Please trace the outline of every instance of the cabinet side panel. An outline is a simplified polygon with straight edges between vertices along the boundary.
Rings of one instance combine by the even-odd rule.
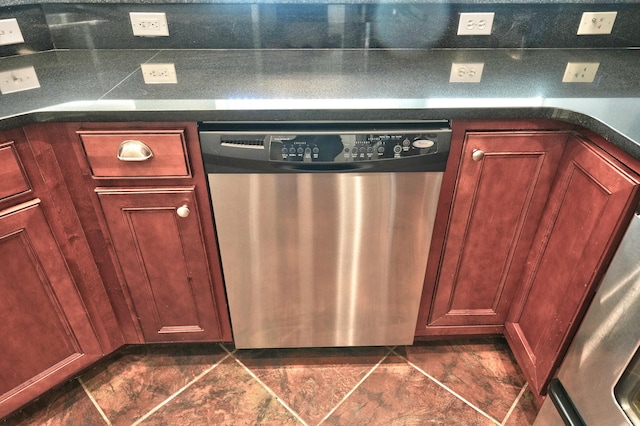
[[[506,326],[506,336],[533,390],[541,395],[566,348],[595,290],[597,283],[614,251],[624,226],[632,215],[637,198],[638,177],[629,175],[612,160],[592,146],[573,137],[561,164],[559,173],[539,228],[522,277],[522,286],[509,314]]]
[[[599,224],[610,193],[599,185],[595,179],[574,163],[572,172],[568,177],[563,195],[563,200],[553,226],[550,230],[551,238],[537,268],[533,286],[529,296],[533,300],[544,300],[544,303],[529,303],[524,307],[519,322],[523,333],[528,336],[528,340],[535,353],[541,338],[554,327],[563,309],[572,309],[576,306],[568,306],[568,302],[573,298],[570,286],[578,272],[573,268],[566,267],[566,265],[578,265],[583,255],[594,230]],[[574,224],[578,224],[579,231],[575,233]],[[541,317],[548,320],[544,323],[540,322]]]

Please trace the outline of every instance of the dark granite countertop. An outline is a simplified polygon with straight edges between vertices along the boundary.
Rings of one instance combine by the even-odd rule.
[[[552,4],[559,2],[556,0],[382,0],[384,1],[376,0],[260,0],[260,4],[268,4],[272,3],[285,4],[405,4]],[[76,3],[81,4],[241,4],[256,3],[256,0],[3,0],[0,4],[0,6],[33,5],[31,4],[55,4],[59,3],[72,4]],[[571,4],[631,4],[637,2],[637,0],[563,0],[562,3]]]
[[[33,122],[72,120],[76,121],[275,120],[389,120],[491,118],[553,118],[581,125],[597,132],[640,160],[640,56],[637,49],[550,49],[512,50],[508,49],[354,50],[84,50],[54,51],[0,58],[0,73],[27,67],[35,68],[40,88],[0,95],[0,129]],[[171,63],[175,65],[178,84],[145,84],[140,66],[145,63]],[[594,81],[590,83],[562,83],[567,62],[600,63]],[[451,65],[455,63],[485,63],[481,83],[449,83]]]

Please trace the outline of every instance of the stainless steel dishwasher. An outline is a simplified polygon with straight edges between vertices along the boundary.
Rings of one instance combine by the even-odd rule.
[[[407,123],[263,123],[259,124],[219,123],[201,123],[199,129],[202,152],[207,173],[235,344],[237,348],[390,345],[411,344],[413,340],[442,177],[449,151],[451,132],[447,121]]]

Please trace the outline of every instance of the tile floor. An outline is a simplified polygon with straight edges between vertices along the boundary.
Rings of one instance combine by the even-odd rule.
[[[132,346],[123,349],[75,379],[52,391],[8,418],[0,421],[0,425],[243,425],[254,424],[277,425],[418,425],[427,424],[450,425],[531,425],[537,411],[534,400],[505,342],[497,338],[418,343],[412,346],[400,347],[251,350],[235,350],[231,345],[203,344]]]

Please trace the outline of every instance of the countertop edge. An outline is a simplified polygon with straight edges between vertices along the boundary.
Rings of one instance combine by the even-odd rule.
[[[57,122],[136,122],[223,121],[374,121],[432,120],[506,119],[551,119],[565,122],[586,128],[598,134],[636,159],[640,160],[640,145],[603,122],[592,116],[579,112],[558,107],[542,107],[498,108],[449,108],[365,109],[302,109],[248,110],[244,109],[207,111],[197,110],[127,111],[112,110],[108,111],[33,111],[0,119],[0,130],[38,123]]]

